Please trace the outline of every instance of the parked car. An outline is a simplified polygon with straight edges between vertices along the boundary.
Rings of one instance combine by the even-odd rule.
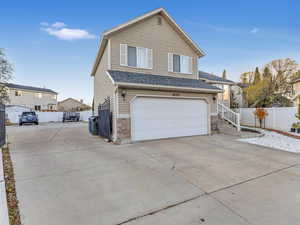
[[[38,119],[38,115],[33,111],[29,111],[27,112],[22,112],[22,114],[20,116],[19,121],[19,125],[22,126],[22,125],[27,123],[34,124],[38,125],[39,123]]]
[[[63,120],[62,122],[70,121],[74,121],[78,122],[80,119],[80,113],[74,112],[64,112],[63,115]]]

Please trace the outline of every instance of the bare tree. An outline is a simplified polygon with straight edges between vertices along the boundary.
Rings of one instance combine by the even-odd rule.
[[[278,94],[287,95],[291,94],[292,90],[292,87],[291,82],[294,76],[294,75],[297,71],[298,65],[295,60],[289,59],[291,58],[285,58],[287,59],[282,59],[274,60],[267,64],[265,67],[267,67],[272,75],[271,80],[272,85],[274,89],[274,92]]]
[[[5,103],[9,101],[8,92],[6,87],[5,84],[6,83],[12,78],[13,68],[12,66],[7,59],[4,53],[3,49],[0,48],[0,103]]]
[[[262,79],[256,82],[248,82],[249,86],[243,89],[248,104],[252,107],[269,107],[274,105],[281,106],[289,106],[291,103],[290,98],[292,94],[292,86],[291,82],[295,76],[295,72],[297,71],[298,65],[294,60],[288,58],[282,59],[274,60],[264,66],[263,72]],[[248,73],[242,75],[245,81],[248,74],[248,78],[249,77]]]

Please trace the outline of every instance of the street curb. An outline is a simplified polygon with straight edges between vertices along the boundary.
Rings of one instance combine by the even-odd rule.
[[[9,225],[9,218],[8,213],[7,200],[5,184],[4,173],[3,163],[2,152],[2,148],[0,148],[0,224],[3,225]]]

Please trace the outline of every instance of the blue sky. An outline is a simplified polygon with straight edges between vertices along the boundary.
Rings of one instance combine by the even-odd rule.
[[[198,1],[173,1],[169,0],[135,1],[88,1],[55,1],[12,1],[1,2],[0,27],[0,48],[4,48],[9,59],[14,64],[15,72],[13,82],[23,84],[50,88],[59,92],[59,98],[73,97],[91,103],[93,88],[90,72],[98,47],[101,32],[139,15],[159,7],[164,7],[177,22],[208,55],[199,60],[199,69],[220,75],[225,68],[230,79],[237,80],[241,72],[252,70],[256,66],[261,66],[274,59],[291,57],[300,63],[300,1],[275,1],[268,0],[260,1],[256,0],[248,1]]]

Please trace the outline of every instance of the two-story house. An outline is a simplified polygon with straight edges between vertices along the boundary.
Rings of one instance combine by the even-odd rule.
[[[204,81],[217,87],[223,90],[223,92],[222,93],[218,93],[218,101],[222,102],[225,106],[230,107],[231,95],[231,87],[236,83],[228,79],[225,79],[219,76],[209,73],[203,71],[199,71],[199,79]]]
[[[195,135],[206,135],[211,133],[212,124],[217,120],[217,94],[222,92],[222,90],[200,79],[198,69],[198,59],[206,54],[199,47],[177,24],[162,7],[104,32],[91,74],[94,78],[94,111],[97,115],[99,104],[103,103],[108,96],[110,100],[112,116],[112,140],[119,143],[135,141]]]
[[[58,102],[57,109],[57,111],[63,112],[67,112],[82,111],[91,110],[91,107],[83,102],[83,99],[79,100],[72,98],[68,98]]]
[[[53,110],[53,111],[57,109],[57,92],[54,91],[50,89],[21,85],[9,83],[4,83],[1,85],[5,85],[8,90],[9,102],[7,102],[7,105],[18,105],[23,106],[29,108],[33,110],[41,111],[42,110]]]

